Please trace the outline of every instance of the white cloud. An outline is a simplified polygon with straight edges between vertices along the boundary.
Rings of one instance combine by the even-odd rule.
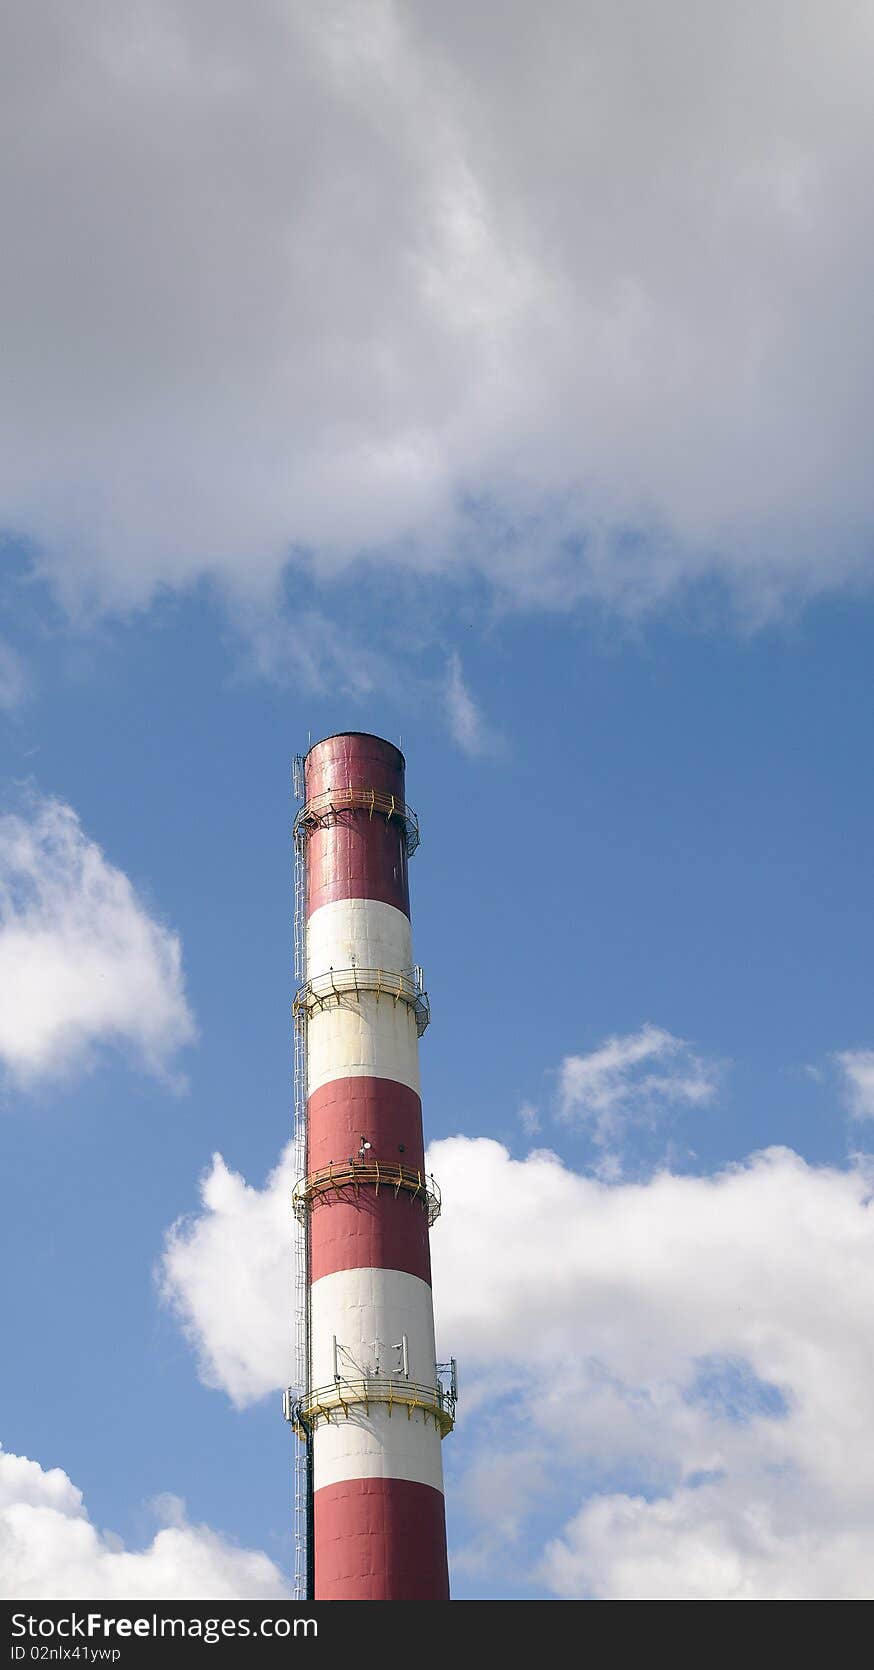
[[[611,1037],[587,1056],[572,1055],[564,1057],[559,1070],[559,1097],[561,1118],[587,1126],[596,1142],[603,1145],[617,1137],[627,1121],[641,1118],[651,1120],[668,1107],[685,1104],[697,1107],[713,1099],[717,1085],[717,1066],[695,1055],[685,1041],[647,1022],[638,1033]]]
[[[241,1548],[204,1525],[188,1525],[183,1504],[174,1496],[158,1499],[154,1505],[166,1522],[143,1551],[127,1551],[118,1536],[98,1531],[86,1513],[81,1492],[60,1468],[44,1470],[36,1461],[0,1450],[0,1597],[17,1600],[267,1600],[287,1597],[291,1591],[281,1571],[263,1552]]]
[[[869,1392],[874,1346],[866,1320],[874,1295],[874,1215],[866,1172],[812,1167],[788,1150],[771,1150],[712,1177],[659,1175],[646,1184],[613,1186],[576,1175],[546,1152],[515,1163],[497,1143],[458,1138],[436,1145],[429,1156],[442,1187],[445,1221],[432,1240],[440,1332],[462,1361],[463,1387],[487,1387],[497,1416],[488,1441],[500,1452],[519,1437],[550,1446],[564,1486],[576,1470],[584,1504],[560,1535],[551,1538],[538,1567],[556,1593],[568,1595],[866,1595],[874,1556]],[[623,1474],[637,1483],[627,1504],[614,1483]],[[483,1502],[484,1536],[493,1535]]]
[[[160,1269],[161,1292],[176,1312],[197,1353],[201,1378],[207,1385],[223,1388],[238,1408],[290,1383],[292,1377],[293,1301],[293,1220],[290,1202],[295,1179],[293,1149],[290,1143],[261,1191],[228,1168],[220,1154],[214,1154],[209,1171],[201,1181],[201,1213],[176,1223],[168,1233]]]
[[[194,1038],[194,1024],[185,996],[179,938],[151,916],[128,878],[109,862],[99,847],[84,833],[73,809],[59,801],[33,797],[27,813],[0,816],[0,1063],[22,1084],[87,1065],[97,1045],[128,1044],[150,1071],[165,1073],[176,1051]]]
[[[519,1109],[518,1118],[526,1135],[535,1135],[541,1130],[541,1120],[537,1107],[526,1101]]]
[[[9,710],[19,705],[27,693],[27,678],[22,660],[15,650],[4,641],[0,639],[0,710]]]
[[[208,572],[263,601],[291,552],[308,554],[306,572],[330,577],[361,552],[419,569],[479,574],[516,601],[557,606],[591,595],[638,611],[695,577],[725,576],[753,614],[870,576],[874,493],[867,442],[874,350],[868,323],[874,244],[865,205],[874,141],[870,85],[874,44],[865,7],[765,0],[754,11],[713,4],[615,7],[558,0],[546,20],[528,5],[337,0],[258,7],[254,20],[223,0],[158,0],[135,14],[94,1],[20,0],[2,11],[0,189],[6,248],[0,309],[7,347],[0,407],[0,520],[43,546],[43,564],[70,603],[129,604]]]
[[[496,740],[480,709],[469,692],[464,679],[460,656],[454,651],[448,661],[445,691],[445,707],[451,735],[460,748],[470,756],[477,757],[492,752],[496,746]]]
[[[853,1116],[859,1119],[874,1118],[874,1051],[868,1050],[838,1052],[834,1058],[845,1076],[848,1105]]]
[[[659,1174],[647,1182],[612,1185],[574,1172],[546,1150],[516,1162],[498,1142],[459,1137],[432,1145],[428,1162],[441,1184],[445,1209],[431,1239],[440,1354],[459,1358],[462,1390],[457,1444],[464,1459],[461,1492],[468,1515],[482,1519],[457,1557],[488,1586],[489,1562],[501,1560],[501,1538],[512,1545],[521,1585],[540,1579],[562,1595],[869,1595],[874,1554],[874,1471],[870,1401],[874,1348],[869,1322],[874,1296],[874,1211],[867,1171],[811,1166],[786,1149],[772,1149],[711,1177]],[[251,1190],[216,1160],[199,1217],[169,1248],[169,1281],[211,1380],[241,1404],[285,1384],[291,1335],[290,1152],[262,1191]],[[527,1483],[519,1502],[505,1501],[508,1470],[524,1451]],[[533,1502],[540,1526],[547,1522],[552,1488],[553,1525],[539,1540],[524,1517]],[[569,1517],[566,1502],[575,1487],[579,1506]]]
[[[575,1598],[584,1589],[602,1599],[624,1599],[755,1600],[874,1599],[871,1575],[874,1538],[870,1524],[854,1524],[851,1516],[804,1519],[794,1482],[773,1481],[764,1500],[757,1481],[742,1477],[677,1491],[671,1497],[652,1501],[620,1494],[598,1498],[586,1506],[545,1550],[544,1573],[558,1596]]]

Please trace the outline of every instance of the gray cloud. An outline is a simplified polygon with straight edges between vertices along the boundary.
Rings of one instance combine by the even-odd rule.
[[[160,0],[148,9],[35,0],[5,8],[0,66],[0,196],[7,253],[0,284],[6,352],[0,410],[0,519],[39,544],[42,564],[70,606],[129,606],[206,572],[256,602],[266,597],[290,554],[308,553],[308,572],[333,576],[362,553],[417,569],[483,573],[509,599],[560,607],[588,594],[637,611],[692,579],[720,575],[752,616],[834,586],[869,580],[874,495],[866,440],[874,357],[868,318],[874,248],[867,209],[874,133],[869,93],[874,45],[866,13],[850,2],[608,6],[557,0],[546,16],[523,5],[327,0],[321,5]]]

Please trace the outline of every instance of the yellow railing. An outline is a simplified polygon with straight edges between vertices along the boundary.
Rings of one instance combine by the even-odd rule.
[[[389,793],[371,788],[361,788],[349,786],[330,790],[314,797],[301,808],[295,820],[293,833],[295,841],[303,841],[316,829],[332,822],[339,813],[349,811],[366,811],[372,819],[375,814],[384,816],[387,821],[396,820],[403,828],[407,857],[412,856],[419,843],[419,825],[417,816],[407,805]]]
[[[391,1190],[396,1198],[401,1191],[421,1200],[426,1209],[429,1228],[433,1225],[441,1210],[440,1192],[434,1178],[419,1171],[392,1164],[382,1164],[374,1159],[364,1162],[351,1161],[344,1164],[334,1164],[319,1170],[300,1180],[295,1186],[292,1198],[295,1215],[300,1223],[305,1223],[308,1208],[315,1200],[352,1188],[357,1192],[361,1186],[373,1187],[377,1196],[381,1188]]]
[[[374,1376],[352,1381],[339,1380],[315,1390],[292,1406],[289,1417],[298,1436],[304,1438],[322,1421],[329,1423],[343,1418],[350,1419],[350,1411],[364,1409],[365,1415],[369,1415],[371,1405],[387,1406],[389,1415],[404,1413],[409,1421],[418,1410],[425,1420],[433,1419],[442,1439],[454,1426],[455,1412],[453,1399],[439,1386],[425,1386],[403,1379]]]
[[[422,1036],[430,1021],[430,1006],[428,998],[417,975],[406,971],[391,971],[353,967],[341,970],[332,969],[309,980],[300,988],[293,1001],[292,1012],[295,1023],[300,1026],[315,1012],[340,1001],[344,996],[370,993],[403,1003],[413,1010],[418,1036]]]

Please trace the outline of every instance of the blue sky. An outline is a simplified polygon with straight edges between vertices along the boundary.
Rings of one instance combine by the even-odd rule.
[[[421,1049],[428,1139],[492,1137],[519,1160],[541,1146],[589,1177],[614,1153],[621,1178],[713,1173],[761,1148],[783,1144],[816,1165],[844,1167],[869,1128],[848,1116],[848,1081],[834,1055],[870,1046],[869,870],[864,858],[872,811],[868,706],[871,606],[835,602],[751,637],[684,631],[665,621],[630,635],[590,620],[510,619],[458,633],[463,672],[489,726],[490,744],[473,756],[454,743],[443,711],[411,713],[379,695],[359,702],[287,689],[243,673],[205,597],[82,636],[58,628],[13,639],[28,669],[31,696],[3,720],[5,807],[33,821],[40,797],[59,797],[137,890],[143,909],[182,940],[185,994],[199,1034],[154,1076],[95,1029],[91,1060],[3,1085],[5,1330],[15,1364],[2,1393],[5,1449],[63,1469],[83,1491],[92,1520],[140,1550],[155,1536],[154,1497],[183,1497],[189,1519],[289,1567],[289,1444],[274,1394],[234,1411],[224,1393],[199,1383],[193,1351],[158,1293],[155,1271],[169,1225],[197,1208],[197,1181],[215,1152],[258,1189],[290,1134],[291,754],[342,725],[402,737],[424,837],[412,871],[416,949],[425,966],[434,1019]],[[481,1553],[483,1506],[511,1488],[484,1482],[477,1512],[466,1509],[471,1469],[533,1467],[512,1420],[491,1422],[487,1405],[465,1410],[465,1385],[484,1378],[442,1326],[443,1348],[461,1356],[462,1424],[445,1451],[457,1595],[549,1595],[538,1567],[543,1549],[600,1479],[599,1464],[539,1488],[507,1555]],[[630,1092],[604,1150],[593,1105],[563,1120],[561,1063],[639,1034],[647,1024],[688,1042],[708,1081],[703,1102]],[[648,1465],[617,1459],[609,1489],[654,1488]],[[443,1177],[446,1212],[433,1237],[451,1236],[452,1188]],[[512,1199],[495,1226],[511,1243],[517,1236]],[[290,1315],[274,1317],[280,1353],[291,1341]],[[466,1273],[475,1308],[477,1266]],[[682,1077],[670,1053],[663,1071]]]
[[[554,4],[548,28],[527,8],[360,4],[238,9],[165,0],[148,17],[88,4],[69,20],[34,0],[10,11],[2,200],[12,258],[2,312],[10,364],[0,408],[0,1178],[7,1372],[0,1401],[0,1589],[20,1596],[267,1597],[286,1592],[291,1561],[291,1445],[278,1400],[291,1363],[291,757],[327,732],[363,728],[401,742],[423,841],[411,867],[414,937],[434,1016],[421,1051],[426,1132],[445,1207],[432,1236],[440,1352],[460,1359],[459,1426],[445,1447],[453,1587],[456,1596],[857,1596],[871,1592],[871,1140],[874,1088],[870,931],[872,582],[870,237],[859,207],[873,152],[869,34],[854,7],[758,7],[754,52],[744,8],[646,9]]]

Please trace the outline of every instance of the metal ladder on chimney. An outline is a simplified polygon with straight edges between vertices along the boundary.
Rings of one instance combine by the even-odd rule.
[[[309,1389],[309,1354],[307,1258],[307,1226],[294,1220],[294,1382],[297,1399],[305,1398]],[[296,1438],[294,1458],[294,1599],[308,1599],[308,1535],[310,1480],[309,1475],[310,1445]],[[294,1050],[294,1144],[295,1176],[299,1178],[306,1176],[306,1119],[307,1097],[306,1070],[306,1024],[293,1026]],[[294,844],[294,970],[298,987],[305,981],[306,871],[304,841],[296,840]],[[296,756],[293,763],[293,792],[297,800],[304,801],[303,758]]]

